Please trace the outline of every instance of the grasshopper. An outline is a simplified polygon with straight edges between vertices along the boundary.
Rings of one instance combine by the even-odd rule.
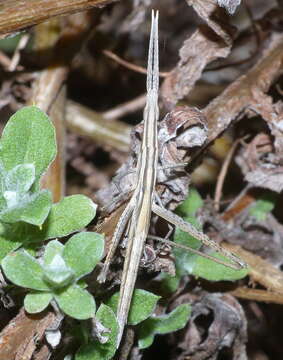
[[[191,252],[206,257],[216,262],[235,269],[240,269],[247,266],[243,261],[220,246],[203,233],[197,230],[191,225],[175,214],[159,205],[157,199],[158,197],[155,190],[158,162],[158,129],[159,109],[158,105],[159,73],[158,30],[158,11],[152,11],[152,20],[148,56],[147,79],[147,97],[143,115],[144,123],[144,131],[140,150],[137,161],[136,176],[136,186],[129,201],[124,210],[118,222],[112,238],[112,245],[108,254],[102,270],[99,276],[99,281],[104,283],[112,259],[120,239],[126,231],[127,235],[127,244],[126,255],[123,269],[117,313],[117,318],[120,328],[118,338],[117,347],[119,346],[125,325],[126,325],[140,262],[145,244],[148,234],[152,212],[169,222],[187,232],[206,245],[221,253],[229,259],[231,263],[226,262],[188,247],[182,247]],[[169,244],[175,246],[174,241]]]

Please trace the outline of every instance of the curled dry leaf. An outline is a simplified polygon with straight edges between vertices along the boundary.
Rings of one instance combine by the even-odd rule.
[[[167,108],[170,109],[181,99],[187,95],[194,86],[196,82],[201,76],[204,68],[212,61],[218,58],[225,57],[229,55],[232,43],[232,35],[234,28],[228,24],[228,18],[224,11],[222,11],[214,0],[187,0],[188,5],[191,5],[198,14],[208,25],[199,27],[189,38],[185,40],[183,45],[179,52],[180,59],[177,65],[163,83],[161,91],[162,98]]]
[[[201,112],[195,108],[185,107],[179,107],[167,114],[159,124],[160,167],[158,171],[159,193],[164,204],[175,204],[175,206],[186,197],[189,183],[189,177],[184,171],[184,166],[176,169],[173,168],[189,161],[195,149],[205,144],[207,131],[205,118]],[[116,177],[110,186],[97,192],[96,198],[103,206],[107,205],[107,212],[111,212],[127,199],[128,194],[134,189],[135,183],[135,175],[134,171],[137,157],[140,149],[140,142],[143,129],[143,124],[139,124],[132,132],[132,154],[128,160],[118,171]],[[121,197],[121,191],[125,196]],[[117,202],[112,201],[117,198]]]
[[[243,75],[231,84],[217,97],[208,104],[203,111],[204,114],[208,120],[208,140],[207,144],[211,144],[218,137],[235,121],[241,119],[246,109],[248,109],[251,104],[253,104],[256,97],[260,92],[266,93],[272,84],[278,77],[282,68],[283,62],[283,38],[282,34],[273,34],[270,38],[267,47],[258,61],[245,75]]]
[[[229,295],[215,294],[203,294],[193,301],[192,314],[189,324],[181,333],[182,338],[178,345],[177,351],[172,358],[179,360],[186,358],[190,358],[191,360],[218,359],[228,350],[232,360],[243,360],[247,359],[246,352],[246,348],[245,344],[247,340],[247,324],[244,312],[241,306],[236,299]],[[190,295],[186,294],[178,298],[177,302],[187,302]]]
[[[236,157],[236,162],[240,167],[245,177],[245,179],[249,184],[249,186],[267,189],[278,192],[281,192],[283,188],[283,169],[281,165],[282,161],[280,153],[274,153],[274,142],[269,135],[262,133],[256,136],[248,145],[246,148],[242,148],[238,155]]]
[[[159,134],[160,161],[161,167],[158,173],[158,182],[162,185],[160,189],[160,194],[163,204],[169,205],[171,209],[175,208],[180,202],[184,200],[187,195],[189,185],[190,177],[184,172],[182,168],[172,169],[165,169],[169,166],[175,166],[181,163],[185,163],[190,161],[195,151],[205,144],[207,137],[207,122],[201,111],[195,108],[186,106],[175,108],[172,112],[168,113],[160,125]]]

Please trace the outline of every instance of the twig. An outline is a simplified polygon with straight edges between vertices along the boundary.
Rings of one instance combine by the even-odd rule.
[[[50,108],[55,100],[61,88],[63,83],[67,77],[68,69],[65,65],[61,66],[51,66],[39,73],[37,80],[33,83],[33,93],[29,103],[40,107],[42,111],[48,112]]]
[[[117,55],[113,53],[114,52],[108,50],[104,50],[103,52],[106,56],[115,61],[119,64],[123,66],[136,72],[138,72],[146,75],[147,73],[147,69],[143,67],[133,64],[123,59]],[[159,75],[161,77],[166,77],[171,73],[169,72],[160,72]]]
[[[8,67],[8,71],[11,71],[9,72],[15,71],[17,67],[20,60],[20,51],[25,48],[29,40],[30,36],[29,34],[26,34],[22,36],[19,41],[16,48],[10,63]]]
[[[136,98],[127,102],[121,104],[117,106],[112,109],[106,111],[101,114],[104,118],[108,120],[112,120],[117,119],[124,116],[142,109],[145,105],[146,101],[146,94],[142,94]]]
[[[100,114],[86,107],[71,101],[67,101],[66,118],[68,128],[78,134],[92,138],[95,142],[101,145],[106,145],[128,154],[130,147],[130,137],[131,127],[119,121],[107,121],[104,114]]]
[[[3,69],[8,70],[11,63],[11,60],[4,52],[0,51],[0,64],[5,68]],[[23,66],[19,65],[13,70],[17,70],[19,71],[23,70]]]
[[[274,291],[275,293],[283,295],[283,273],[272,265],[258,256],[248,251],[243,249],[239,246],[225,243],[225,248],[232,251],[246,261],[250,268],[249,274],[251,281],[256,282],[260,284],[270,291]]]
[[[57,153],[56,157],[44,175],[41,183],[42,187],[50,189],[52,191],[53,201],[56,202],[60,201],[65,194],[66,190],[66,177],[65,173],[66,167],[66,133],[65,118],[66,96],[66,88],[67,87],[63,86],[58,94],[49,111],[49,115],[56,130]]]
[[[37,106],[49,114],[52,121],[56,129],[57,149],[57,154],[55,159],[44,176],[41,182],[42,186],[51,190],[53,195],[53,200],[57,202],[64,196],[65,190],[65,126],[64,122],[65,112],[65,100],[66,96],[65,91],[62,87],[67,75],[68,70],[66,66],[59,66],[55,67],[50,67],[40,73],[38,78],[33,85],[33,94],[29,102],[31,104]]]
[[[230,292],[229,293],[234,296],[243,299],[249,300],[253,300],[259,302],[273,303],[283,305],[283,295],[273,292],[265,290],[259,289],[255,289],[243,287],[238,287],[238,288]]]
[[[230,149],[222,165],[217,181],[215,193],[214,202],[214,207],[216,211],[219,211],[220,204],[220,200],[222,195],[222,191],[224,182],[227,172],[229,166],[232,159],[232,157],[240,141],[240,139],[239,139],[234,142],[234,143]]]
[[[64,15],[87,10],[96,6],[101,6],[114,1],[112,0],[37,0],[7,0],[1,1],[0,22],[0,34],[6,34],[15,32],[47,20],[55,16]]]

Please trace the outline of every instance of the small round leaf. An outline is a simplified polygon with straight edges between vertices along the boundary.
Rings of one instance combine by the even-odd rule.
[[[154,339],[154,334],[165,334],[173,332],[183,328],[188,321],[191,313],[191,306],[188,304],[183,304],[175,308],[171,313],[159,316],[153,316],[145,320],[139,327],[139,348],[143,349],[149,347],[152,343]]]
[[[104,249],[104,243],[103,236],[97,233],[91,232],[83,232],[75,235],[66,243],[63,252],[63,256],[65,260],[67,265],[74,271],[77,278],[79,278],[91,272],[97,264],[101,259],[103,255]]]
[[[45,240],[53,238],[66,236],[85,227],[94,217],[96,213],[96,205],[87,197],[83,195],[74,195],[63,198],[60,202],[53,205],[47,218],[42,227],[41,235],[43,238]]]
[[[27,294],[25,297],[24,302],[24,306],[25,310],[29,313],[38,313],[44,310],[49,304],[52,299],[52,295],[51,293],[37,292],[35,293]]]
[[[63,291],[56,293],[54,293],[54,297],[58,305],[63,312],[67,315],[76,319],[83,320],[94,317],[96,307],[94,299],[92,295],[87,291],[76,285],[74,285],[67,288]]]
[[[135,325],[148,318],[154,311],[157,302],[161,297],[154,294],[150,292],[140,289],[135,289],[132,299],[127,323],[130,325]],[[107,301],[107,305],[111,307],[115,313],[118,306],[119,296],[119,292],[117,292]]]
[[[236,270],[215,262],[209,259],[199,256],[198,256],[195,261],[192,273],[196,276],[203,278],[210,281],[233,281],[241,279],[248,275],[249,269],[247,268]],[[222,255],[216,252],[209,254],[217,258],[229,262],[229,259]]]
[[[44,173],[56,154],[56,143],[54,127],[46,114],[38,108],[34,106],[27,106],[29,107],[24,107],[15,113],[9,120],[2,133],[1,146],[1,157],[5,170],[10,170],[20,164],[34,164],[35,168],[35,175],[37,180]]]
[[[36,259],[23,250],[22,250],[8,254],[3,260],[2,263],[2,267],[6,276],[10,281],[19,286],[36,290],[46,291],[50,289],[43,280],[43,270],[39,263],[36,260]]]
[[[24,196],[22,196],[22,199],[16,202],[15,205],[2,211],[0,217],[3,222],[10,223],[14,223],[20,221],[39,226],[43,224],[49,213],[52,203],[51,195],[50,191],[46,190],[41,191],[31,195],[27,194]],[[9,196],[12,196],[11,191]]]

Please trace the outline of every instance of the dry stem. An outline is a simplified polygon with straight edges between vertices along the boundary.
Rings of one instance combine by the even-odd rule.
[[[6,34],[18,31],[30,26],[37,24],[59,15],[65,15],[86,10],[96,6],[101,6],[113,1],[109,0],[33,0],[24,0],[20,1],[16,0],[5,0],[0,2],[0,34]]]

